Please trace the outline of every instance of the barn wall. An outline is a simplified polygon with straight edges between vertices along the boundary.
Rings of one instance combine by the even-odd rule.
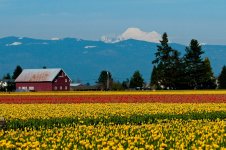
[[[70,80],[68,76],[61,70],[58,75],[57,75],[53,81],[54,82],[17,82],[16,85],[16,89],[21,89],[33,91],[69,91],[70,89]]]
[[[52,83],[50,82],[38,82],[34,83],[36,82],[32,82],[30,83],[16,83],[16,89],[20,89],[24,88],[22,89],[26,88],[27,90],[38,91],[52,91]]]
[[[54,91],[69,91],[70,89],[70,80],[66,74],[62,71],[61,71],[53,81],[53,85],[52,87]]]

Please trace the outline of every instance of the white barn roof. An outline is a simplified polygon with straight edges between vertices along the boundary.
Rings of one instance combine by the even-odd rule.
[[[45,82],[47,81],[52,82],[54,79],[59,73],[62,69],[58,68],[54,69],[24,69],[20,75],[19,75],[15,81],[16,82]]]

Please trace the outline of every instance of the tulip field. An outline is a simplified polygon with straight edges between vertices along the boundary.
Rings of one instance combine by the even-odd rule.
[[[0,128],[0,149],[221,149],[226,149],[226,91],[194,91],[158,92],[68,92],[62,93],[46,92],[38,93],[34,92],[30,93],[0,93],[0,118],[4,118],[6,125]]]

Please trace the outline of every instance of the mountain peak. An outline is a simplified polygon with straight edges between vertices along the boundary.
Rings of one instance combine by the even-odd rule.
[[[132,39],[144,41],[150,42],[159,43],[159,42],[161,39],[161,35],[155,31],[149,32],[142,31],[141,29],[137,28],[128,28],[125,32],[121,34],[120,38],[123,40]]]
[[[113,43],[126,40],[131,39],[143,41],[150,42],[159,43],[159,42],[161,39],[161,34],[160,34],[157,32],[156,31],[148,32],[143,31],[139,28],[133,27],[129,27],[131,28],[127,28],[121,35],[119,35],[116,37],[111,38],[106,36],[102,36],[101,40],[104,42],[109,43]]]
[[[61,39],[57,37],[55,37],[51,38],[52,41],[56,41],[61,40]]]

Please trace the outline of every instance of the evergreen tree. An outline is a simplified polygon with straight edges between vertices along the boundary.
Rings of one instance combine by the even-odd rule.
[[[226,66],[223,66],[222,70],[218,78],[219,89],[226,89]]]
[[[135,71],[132,77],[131,76],[130,84],[130,88],[143,87],[144,80],[142,76],[139,71]]]
[[[186,47],[186,53],[184,57],[185,69],[185,81],[187,81],[187,87],[185,88],[193,89],[197,89],[202,87],[202,79],[205,74],[205,69],[203,68],[204,64],[203,60],[202,60],[201,56],[204,52],[202,50],[201,46],[196,39],[192,39],[190,43],[189,47]]]
[[[203,68],[205,73],[202,77],[202,87],[199,88],[206,89],[215,89],[216,87],[216,80],[212,71],[212,70],[209,59],[207,58],[205,58],[203,65],[204,65]]]
[[[152,71],[151,78],[150,87],[151,85],[152,89],[160,89],[160,86],[158,82],[158,73],[157,68],[158,67],[154,66]]]
[[[181,58],[179,57],[180,53],[176,50],[173,51],[172,60],[171,72],[171,76],[172,88],[170,89],[181,89],[182,86],[184,81],[183,82],[184,69]]]
[[[127,77],[126,81],[124,81],[122,82],[122,86],[124,89],[128,89],[129,87],[130,82],[128,78]]]
[[[164,89],[212,89],[216,88],[216,81],[213,74],[209,59],[207,57],[204,61],[201,56],[204,52],[201,46],[197,40],[192,39],[189,46],[185,48],[186,53],[182,59],[179,57],[180,53],[176,50],[172,49],[168,44],[168,37],[166,33],[164,33],[160,42],[160,45],[157,46],[157,52],[155,53],[156,59],[152,63],[154,65],[151,77],[151,86],[156,88],[161,87]]]
[[[113,80],[112,77],[111,73],[108,71],[103,70],[100,74],[100,75],[98,79],[98,83],[101,84],[101,89],[104,90],[110,90],[112,85]]]
[[[166,33],[164,33],[160,42],[160,45],[157,46],[157,52],[155,53],[156,59],[151,63],[157,66],[156,67],[158,71],[158,81],[159,85],[164,87],[164,89],[176,89],[176,77],[178,76],[178,72],[174,69],[176,69],[179,67],[177,66],[180,61],[179,55],[180,55],[178,51],[173,49],[168,44],[168,37]]]
[[[22,71],[22,67],[18,65],[15,69],[13,73],[12,79],[16,79],[20,74]]]

